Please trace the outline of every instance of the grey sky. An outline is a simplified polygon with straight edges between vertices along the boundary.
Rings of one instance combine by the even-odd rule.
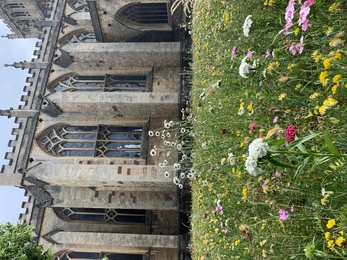
[[[29,75],[27,70],[16,69],[12,67],[6,68],[4,64],[11,64],[16,61],[21,61],[25,60],[29,61],[33,58],[33,53],[37,39],[19,39],[13,40],[5,38],[0,38],[0,73],[2,78],[1,82],[0,109],[8,109],[12,107],[16,109],[21,104],[20,97],[24,94],[23,89],[27,84],[25,80]],[[19,214],[24,212],[21,206],[23,201],[27,201],[27,198],[23,196],[25,190],[13,187],[6,187],[0,186],[0,223],[5,223],[8,221],[15,223],[18,221]],[[14,123],[14,119],[9,119],[4,117],[0,117],[0,161],[1,165],[8,165],[8,160],[3,159],[6,152],[10,152],[12,150],[7,146],[9,140],[15,138],[11,134],[11,129],[18,126]],[[11,33],[7,26],[0,21],[0,35],[6,35]]]

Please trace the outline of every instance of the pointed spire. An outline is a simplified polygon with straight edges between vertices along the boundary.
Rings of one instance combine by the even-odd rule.
[[[6,110],[1,110],[0,108],[0,116],[7,116],[8,118],[15,117],[25,118],[32,117],[33,117],[39,112],[35,110],[25,109],[14,109],[11,107],[10,109]]]
[[[12,64],[4,64],[5,67],[8,67],[21,68],[22,70],[27,69],[45,69],[50,66],[50,63],[48,62],[39,62],[41,61],[28,62],[24,60],[25,61],[15,62]]]

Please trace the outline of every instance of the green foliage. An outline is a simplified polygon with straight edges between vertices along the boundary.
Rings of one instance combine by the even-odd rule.
[[[52,260],[53,256],[51,250],[44,251],[43,246],[41,245],[33,246],[33,238],[32,240],[33,232],[33,227],[22,222],[19,222],[15,225],[9,222],[8,223],[0,225],[0,259],[5,260]]]
[[[347,76],[346,72],[347,50],[346,46],[347,34],[344,30],[347,20],[345,16],[347,9],[346,1],[324,0],[315,0],[308,16],[310,26],[304,32],[298,23],[301,4],[295,1],[294,23],[286,34],[279,34],[286,23],[284,16],[289,0],[255,0],[235,1],[197,0],[194,5],[192,27],[193,78],[192,101],[193,128],[195,141],[193,166],[198,173],[197,178],[191,182],[193,194],[192,235],[192,251],[194,259],[341,259],[347,258],[347,227],[345,214],[347,195],[345,187],[347,182],[347,169],[345,158],[347,153],[346,112]],[[249,145],[260,136],[270,145],[268,154],[256,161],[262,172],[256,176],[249,174],[245,167]],[[247,15],[252,15],[252,23],[248,37],[244,36],[242,27]],[[295,140],[285,140],[285,133],[289,126],[296,126]],[[244,78],[240,73],[240,66],[248,54],[249,71]],[[298,45],[303,38],[303,51],[292,54],[291,47]],[[236,163],[231,165],[228,160],[231,152]],[[334,227],[326,226],[329,220],[337,221]]]

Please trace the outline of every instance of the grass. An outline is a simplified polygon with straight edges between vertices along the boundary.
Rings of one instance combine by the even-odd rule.
[[[347,86],[346,75],[346,18],[347,5],[345,1],[327,0],[316,0],[308,12],[309,26],[305,32],[297,23],[301,6],[296,0],[293,26],[284,34],[279,34],[286,24],[285,15],[288,0],[246,0],[242,1],[196,0],[193,7],[191,31],[193,40],[192,53],[192,105],[185,113],[190,115],[189,121],[193,126],[189,136],[194,136],[194,150],[187,153],[187,162],[194,162],[189,175],[193,196],[192,214],[191,218],[192,252],[193,259],[347,259],[347,193],[346,189],[347,169],[345,157],[347,152],[346,133],[347,110],[346,101]],[[261,169],[245,167],[250,145],[258,137],[262,137],[264,156],[258,155],[253,162]],[[249,36],[244,35],[243,26],[247,15],[252,15]],[[291,125],[292,139],[286,132]],[[239,70],[243,59],[245,71]]]

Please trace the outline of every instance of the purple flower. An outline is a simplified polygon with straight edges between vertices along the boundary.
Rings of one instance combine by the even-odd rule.
[[[271,55],[271,51],[270,50],[266,50],[265,58],[267,58]]]
[[[232,49],[232,58],[236,57],[237,55],[237,48],[235,45]]]
[[[277,123],[278,119],[278,116],[275,116],[273,120],[273,123]]]
[[[289,215],[288,211],[284,210],[285,209],[280,209],[279,212],[279,220],[283,221],[288,220],[289,216]]]

